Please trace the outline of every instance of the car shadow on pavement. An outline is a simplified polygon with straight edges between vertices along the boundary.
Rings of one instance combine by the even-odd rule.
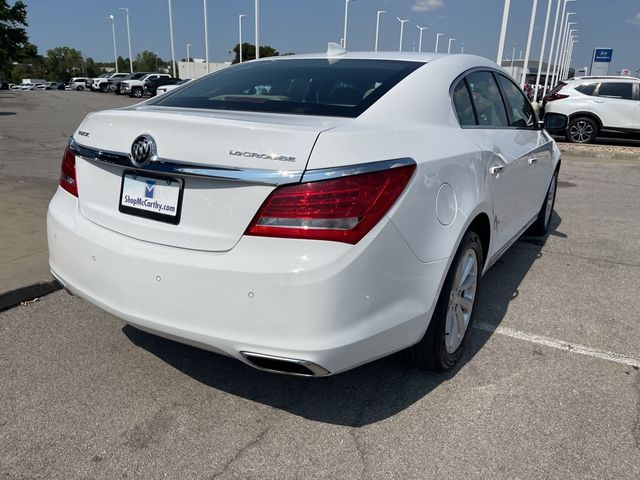
[[[310,420],[345,426],[360,427],[386,419],[404,410],[455,376],[482,348],[493,334],[485,330],[473,329],[467,351],[455,369],[445,374],[423,371],[408,364],[401,352],[335,376],[313,379],[287,376],[258,371],[238,361],[156,336],[127,325],[121,330],[135,345],[146,350],[195,380],[216,389],[279,409]],[[505,316],[510,302],[518,296],[520,284],[535,261],[540,258],[546,238],[523,237],[486,273],[480,292],[477,320],[497,326]],[[561,219],[554,213],[551,226],[551,235],[564,236],[556,231]]]

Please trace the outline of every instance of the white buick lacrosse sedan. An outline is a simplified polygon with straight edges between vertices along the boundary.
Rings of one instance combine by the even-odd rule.
[[[397,53],[350,53],[330,48],[327,54],[262,59],[232,66],[136,106],[89,114],[71,138],[62,161],[60,185],[50,205],[47,218],[51,271],[66,289],[140,329],[229,356],[260,369],[296,375],[321,376],[337,373],[400,350],[421,367],[445,370],[454,366],[464,350],[473,320],[482,275],[526,229],[545,234],[553,211],[560,153],[519,88],[496,64],[477,56]]]

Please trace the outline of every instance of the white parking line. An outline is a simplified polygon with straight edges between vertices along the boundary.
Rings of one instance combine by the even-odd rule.
[[[585,346],[547,337],[518,331],[508,327],[495,326],[484,322],[475,322],[474,328],[492,333],[496,333],[517,339],[549,347],[610,361],[640,369],[640,360],[611,352],[596,349]]]

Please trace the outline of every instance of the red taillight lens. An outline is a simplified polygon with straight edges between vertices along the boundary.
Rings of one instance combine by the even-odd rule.
[[[75,155],[69,147],[67,147],[64,154],[61,167],[60,180],[59,185],[68,192],[77,197],[78,197],[77,181],[76,177],[75,160]]]
[[[415,165],[409,165],[376,172],[281,187],[274,190],[264,203],[246,231],[246,235],[309,239],[329,240],[355,244],[369,232],[389,210],[405,188],[415,169]]]
[[[547,102],[564,99],[569,97],[569,95],[556,93],[554,93],[545,97]]]

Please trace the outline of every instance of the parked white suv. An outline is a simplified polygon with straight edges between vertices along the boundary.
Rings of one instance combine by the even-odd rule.
[[[121,82],[120,87],[121,94],[128,94],[134,97],[140,98],[144,96],[144,84],[146,81],[164,77],[170,78],[170,74],[151,73],[135,80],[126,80]]]
[[[71,90],[76,90],[81,91],[85,89],[87,77],[75,77],[70,80],[69,85],[69,86]]]
[[[591,143],[598,137],[602,135],[614,136],[635,135],[640,134],[640,79],[629,77],[580,77],[561,82],[543,99],[543,108],[546,113],[557,113],[570,117],[566,129],[552,133],[564,134],[568,142],[579,143]]]

